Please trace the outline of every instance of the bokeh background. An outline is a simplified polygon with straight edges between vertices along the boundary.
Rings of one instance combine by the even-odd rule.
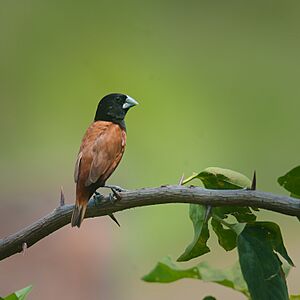
[[[2,0],[0,4],[0,141],[0,187],[1,191],[0,232],[1,238],[14,232],[49,212],[58,205],[60,186],[64,187],[68,202],[72,204],[74,197],[73,168],[82,135],[93,118],[97,104],[103,95],[112,92],[121,92],[131,95],[141,104],[127,114],[128,145],[121,165],[108,182],[130,188],[176,184],[183,173],[187,175],[210,166],[216,166],[234,169],[251,177],[253,170],[257,169],[259,190],[285,194],[276,181],[277,177],[299,164],[300,54],[300,1],[139,1],[133,0],[67,1]],[[140,280],[163,256],[170,255],[174,260],[180,255],[192,238],[192,227],[188,217],[188,205],[163,205],[130,210],[116,214],[123,227],[119,229],[108,217],[86,220],[79,231],[68,226],[41,241],[22,255],[16,255],[0,262],[0,296],[31,284],[34,286],[29,299],[117,299],[200,299],[209,293],[220,299],[245,299],[229,289],[193,280],[184,280],[168,285],[146,283]],[[296,265],[300,265],[298,230],[296,219],[273,213],[260,213],[260,219],[277,221],[281,226],[286,245]],[[208,261],[216,267],[225,267],[233,264],[237,259],[235,251],[227,253],[218,246],[213,234],[209,244],[213,252],[191,262]],[[288,279],[290,292],[299,293],[299,269],[293,268]]]

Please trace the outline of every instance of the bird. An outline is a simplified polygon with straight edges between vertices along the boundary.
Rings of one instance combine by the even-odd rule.
[[[74,179],[76,186],[76,200],[71,219],[71,227],[75,226],[80,227],[84,218],[89,199],[100,187],[104,187],[107,180],[118,166],[122,158],[126,144],[126,127],[124,118],[131,107],[135,106],[139,103],[128,95],[117,93],[113,93],[105,96],[99,101],[93,123],[87,129],[83,137],[75,164]],[[117,222],[113,215],[109,215],[113,218],[113,220]]]

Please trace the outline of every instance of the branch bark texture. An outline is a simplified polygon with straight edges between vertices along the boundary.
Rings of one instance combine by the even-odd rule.
[[[288,215],[300,217],[300,200],[294,198],[256,191],[244,190],[210,190],[198,187],[174,186],[164,186],[156,188],[144,188],[120,193],[121,199],[112,204],[107,196],[99,203],[91,199],[86,214],[86,218],[90,218],[107,215],[116,212],[136,207],[161,204],[176,203],[190,203],[215,206],[248,206],[265,209]],[[14,254],[21,252],[25,247],[29,248],[37,242],[52,233],[70,223],[71,216],[74,205],[64,205],[57,208],[53,211],[35,222],[19,231],[0,240],[0,261]]]

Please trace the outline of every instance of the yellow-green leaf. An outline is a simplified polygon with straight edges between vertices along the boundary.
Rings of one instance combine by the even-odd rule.
[[[194,230],[194,237],[192,242],[187,247],[184,252],[176,261],[187,261],[193,258],[200,256],[209,252],[210,250],[206,243],[209,238],[209,234],[208,225],[206,218],[207,208],[208,207],[196,204],[191,204],[189,214],[193,224]]]
[[[143,277],[142,279],[147,282],[166,283],[174,282],[174,281],[185,278],[199,279],[208,282],[213,282],[233,289],[242,293],[247,296],[249,296],[246,283],[243,278],[239,264],[237,263],[232,267],[221,270],[211,267],[207,262],[202,262],[195,267],[189,268],[184,269],[180,268],[171,261],[170,257],[166,257],[156,265],[154,269],[148,274]]]
[[[212,189],[232,189],[251,188],[251,182],[249,178],[242,174],[233,170],[216,167],[210,167],[199,173],[195,173],[183,181],[183,185],[191,181],[196,178],[201,180],[205,188]]]

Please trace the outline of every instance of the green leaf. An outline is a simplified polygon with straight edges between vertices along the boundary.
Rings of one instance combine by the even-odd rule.
[[[4,300],[22,300],[26,299],[27,295],[28,295],[32,288],[31,284],[30,286],[24,288],[9,295],[4,298]]]
[[[212,212],[218,216],[223,219],[228,217],[229,214],[233,215],[236,219],[238,222],[243,223],[248,222],[252,222],[256,220],[256,217],[252,212],[249,207],[245,207],[227,206],[224,206],[220,207],[214,207],[212,211]]]
[[[32,289],[32,285],[31,285],[27,287],[26,287],[21,290],[17,291],[16,294],[19,300],[24,300],[29,293]]]
[[[300,196],[300,166],[297,166],[290,171],[284,175],[278,178],[278,183],[284,188],[293,194],[294,198],[296,196]]]
[[[235,223],[237,224],[232,224],[231,227],[231,229],[235,231],[237,235],[240,235],[241,233],[244,229],[246,225],[246,223]]]
[[[176,261],[187,261],[193,258],[206,254],[206,253],[211,252],[206,243],[209,238],[209,234],[208,225],[206,219],[207,208],[208,207],[196,204],[191,204],[190,207],[189,214],[193,224],[194,230],[194,238],[190,245],[186,248],[184,252]]]
[[[153,282],[168,283],[176,281],[183,278],[192,278],[199,279],[199,272],[197,267],[190,268],[186,269],[182,269],[178,267],[172,262],[170,257],[165,257],[165,258],[161,260],[151,272],[143,277],[142,280],[146,281],[147,282]]]
[[[234,189],[251,188],[251,181],[246,176],[242,174],[232,170],[214,167],[210,167],[199,173],[195,173],[187,179],[182,182],[185,184],[196,178],[201,180],[206,189]],[[257,218],[252,212],[249,207],[224,206],[222,207],[217,207],[213,208],[213,213],[217,214],[221,218],[226,218],[228,214],[232,214],[236,218],[238,222],[248,222],[253,221]]]
[[[218,238],[218,241],[220,245],[221,246],[227,251],[229,251],[235,248],[236,246],[237,234],[231,229],[225,229],[221,223],[217,220],[214,218],[212,218],[211,223],[212,227]]]
[[[285,261],[284,261],[282,265],[282,268],[285,275],[285,278],[287,278],[289,274],[291,269],[291,265],[289,264]]]
[[[12,294],[4,298],[4,300],[18,300],[18,298],[15,293]]]
[[[300,295],[290,295],[290,300],[300,300]]]
[[[191,176],[183,181],[183,184],[185,184],[196,178],[200,179],[204,183],[205,188],[210,189],[232,189],[251,188],[251,182],[246,176],[242,174],[232,170],[215,167],[210,167],[199,173],[195,173]]]
[[[268,233],[267,237],[270,242],[272,246],[273,250],[280,254],[291,266],[295,266],[292,260],[289,256],[283,242],[283,238],[282,237],[280,228],[276,223],[270,222],[257,222],[252,225],[250,223],[249,226],[253,226],[257,227],[258,226],[263,229],[266,229]]]
[[[265,233],[266,237],[266,241],[270,244],[273,250],[281,255],[286,261],[289,265],[294,267],[295,266],[292,260],[289,256],[285,247],[284,244],[280,228],[276,223],[272,222],[256,222],[252,223],[249,223],[244,225],[248,228],[253,228],[257,230],[257,231],[261,231]],[[240,229],[235,230],[237,234],[241,234],[242,233],[244,228],[242,230]],[[239,224],[234,224],[232,228],[237,225],[241,225]],[[289,270],[287,267],[286,269],[287,273]]]
[[[210,266],[206,262],[202,262],[196,266],[191,268],[184,269],[180,268],[173,263],[169,257],[165,257],[161,262],[159,262],[156,266],[149,274],[145,275],[142,279],[147,282],[151,282],[168,283],[173,282],[180,279],[187,278],[199,279],[208,282],[214,282],[221,285],[228,287],[240,292],[247,296],[249,296],[246,284],[244,280],[238,262],[232,267],[222,270],[216,269]]]
[[[252,300],[270,299],[277,300],[284,300],[288,299],[288,293],[284,274],[281,266],[282,264],[276,254],[273,250],[274,248],[278,249],[278,239],[274,242],[273,237],[269,238],[270,232],[267,226],[261,224],[257,225],[255,222],[253,225],[247,224],[244,229],[238,237],[238,241],[237,243],[238,247],[239,259],[242,271],[250,292]]]
[[[256,207],[251,207],[252,210],[258,212],[260,211],[260,209]]]
[[[291,193],[290,196],[294,198],[300,199],[300,195],[298,195]]]

